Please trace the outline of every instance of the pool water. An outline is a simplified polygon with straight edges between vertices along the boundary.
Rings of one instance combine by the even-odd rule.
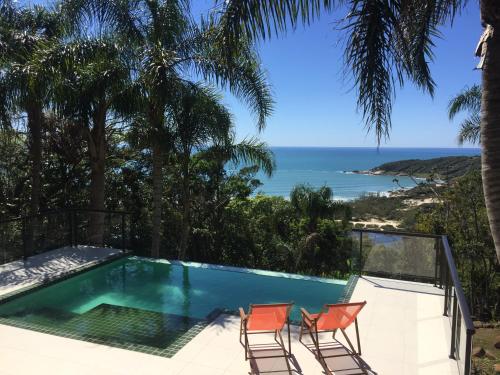
[[[318,310],[326,303],[334,303],[341,299],[347,281],[310,279],[293,275],[279,274],[213,267],[194,264],[172,264],[168,262],[136,257],[128,257],[120,259],[6,302],[0,305],[0,323],[8,324],[63,336],[170,357],[208,324],[206,317],[218,309],[234,311],[241,306],[246,309],[250,303],[272,303],[293,301],[295,306],[291,314],[291,320],[300,321],[300,306],[312,311]]]

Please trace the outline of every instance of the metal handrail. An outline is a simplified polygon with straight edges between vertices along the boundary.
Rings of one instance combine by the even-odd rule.
[[[373,233],[377,234],[392,235],[404,236],[417,237],[430,238],[434,238],[436,239],[441,238],[441,235],[438,235],[421,232],[395,231],[397,230],[380,230],[372,229],[358,228],[354,228],[350,231],[354,232]]]
[[[443,254],[447,265],[446,274],[445,297],[444,310],[443,315],[448,317],[448,311],[452,308],[448,304],[448,299],[453,297],[452,317],[451,328],[452,330],[450,348],[450,353],[449,358],[459,360],[456,355],[459,351],[459,343],[456,342],[457,338],[457,331],[461,323],[458,319],[458,310],[459,308],[461,318],[465,325],[466,334],[464,368],[464,374],[467,375],[471,374],[471,365],[472,337],[475,332],[474,325],[470,313],[469,307],[461,284],[447,236],[441,236]],[[453,295],[449,294],[453,291]],[[450,286],[453,286],[452,290]],[[451,285],[449,283],[451,280]]]
[[[112,210],[103,209],[81,208],[64,208],[62,209],[44,210],[39,212],[35,214],[24,215],[12,218],[0,220],[0,224],[9,222],[22,220],[25,219],[29,219],[35,217],[42,217],[46,215],[62,213],[74,211],[81,212],[95,212],[102,213],[119,214],[130,215],[134,213],[130,211]]]
[[[425,233],[417,233],[402,231],[392,231],[369,229],[357,229],[353,228],[351,232],[356,232],[360,234],[359,255],[359,267],[358,271],[359,275],[363,275],[363,233],[409,237],[431,238],[437,240],[435,248],[436,253],[435,272],[435,285],[444,288],[444,316],[447,316],[452,309],[452,327],[450,347],[450,358],[458,360],[456,355],[459,351],[460,339],[457,332],[460,324],[459,315],[463,321],[466,333],[464,367],[463,375],[471,375],[471,359],[472,337],[475,331],[469,308],[460,280],[453,256],[451,248],[446,235],[436,235]],[[453,306],[449,305],[449,299],[453,299]]]
[[[444,247],[443,247],[446,258],[449,268],[452,281],[455,288],[455,291],[467,330],[470,330],[471,332],[475,332],[475,330],[468,305],[465,296],[454,261],[451,251],[447,236],[441,236],[443,243]]]

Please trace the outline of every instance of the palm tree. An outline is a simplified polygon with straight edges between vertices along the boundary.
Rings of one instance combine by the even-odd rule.
[[[450,101],[448,108],[450,120],[454,119],[457,114],[463,111],[468,112],[468,117],[465,118],[460,125],[460,130],[458,138],[459,144],[463,144],[464,141],[475,143],[479,143],[480,139],[480,126],[481,118],[480,120],[481,100],[481,89],[479,85],[475,85],[466,89],[465,89],[452,99]]]
[[[301,184],[294,187],[290,194],[290,200],[292,205],[300,216],[307,218],[308,224],[308,231],[311,235],[316,232],[319,219],[330,217],[333,217],[336,213],[349,211],[349,206],[339,201],[333,201],[333,192],[331,188],[327,186],[323,186],[316,190],[310,186]]]
[[[191,188],[190,183],[192,176],[191,165],[193,152],[204,147],[213,140],[223,138],[229,133],[232,125],[231,115],[220,102],[220,97],[211,89],[194,84],[189,83],[179,86],[177,90],[178,96],[169,107],[167,118],[167,125],[172,136],[175,151],[179,158],[182,199],[182,227],[179,246],[179,259],[185,260],[190,230],[191,206]]]
[[[62,24],[57,14],[39,6],[31,8],[17,8],[10,0],[0,4],[0,93],[0,109],[4,120],[10,117],[7,113],[14,114],[25,114],[29,143],[31,186],[30,202],[29,211],[33,218],[29,221],[26,230],[26,246],[28,254],[32,252],[34,244],[35,229],[37,225],[36,216],[40,208],[42,145],[42,130],[44,119],[44,111],[49,101],[48,94],[50,83],[45,73],[39,70],[33,57],[39,50],[45,48],[46,44],[60,37],[62,29]]]
[[[480,7],[482,24],[485,30],[478,47],[478,55],[482,56],[479,66],[482,71],[481,129],[482,163],[482,177],[485,202],[491,230],[495,245],[498,259],[500,259],[500,106],[500,38],[499,34],[500,28],[500,4],[493,0],[480,0]]]
[[[439,0],[430,2],[419,0],[349,0],[345,1],[323,0],[215,0],[215,10],[222,26],[224,35],[229,44],[236,43],[240,35],[252,39],[269,37],[295,27],[301,22],[306,25],[323,13],[342,7],[347,11],[341,22],[341,29],[345,43],[345,71],[352,74],[358,97],[357,104],[363,114],[367,127],[374,130],[379,143],[390,134],[392,109],[395,85],[403,86],[407,80],[433,96],[435,85],[430,73],[429,63],[433,57],[434,38],[440,36],[440,28],[454,18],[466,4],[466,0]],[[483,186],[489,220],[498,258],[500,259],[500,105],[500,32],[500,3],[495,0],[480,0],[481,23],[484,29],[476,54],[482,58],[477,68],[482,69],[481,132]]]
[[[150,130],[148,134],[151,144],[153,189],[152,216],[152,240],[151,253],[153,257],[159,257],[162,201],[163,195],[163,167],[165,156],[169,149],[170,143],[165,127],[165,113],[174,94],[175,83],[187,70],[223,87],[227,87],[247,104],[257,116],[259,129],[264,128],[266,119],[271,113],[273,102],[262,70],[251,44],[244,38],[232,43],[230,52],[224,53],[228,46],[218,25],[211,19],[203,22],[199,25],[191,19],[188,0],[146,0],[127,1],[113,0],[104,2],[97,0],[65,0],[62,5],[65,11],[76,25],[89,16],[96,13],[99,21],[106,23],[107,29],[129,38],[130,42],[135,42],[138,66],[136,74],[141,87],[144,112],[142,116]]]
[[[89,214],[89,241],[94,244],[102,244],[104,232],[104,213],[99,211],[105,210],[105,180],[107,149],[107,139],[116,121],[133,112],[135,102],[133,98],[137,91],[131,80],[128,51],[116,40],[110,37],[103,36],[98,38],[74,39],[64,43],[57,43],[46,49],[37,57],[40,65],[48,67],[50,76],[54,83],[52,95],[55,109],[62,115],[81,126],[87,145],[87,151],[90,167],[90,209],[97,210]]]
[[[192,170],[197,160],[207,159],[218,163],[222,171],[227,161],[231,160],[235,163],[247,163],[252,162],[261,167],[270,176],[274,168],[274,161],[270,155],[268,150],[254,140],[234,144],[233,124],[231,115],[221,102],[221,97],[217,92],[210,88],[191,83],[185,83],[176,90],[178,97],[170,104],[167,117],[168,130],[171,136],[175,151],[178,156],[180,168],[182,199],[182,225],[181,240],[179,246],[179,259],[185,259],[191,227],[191,188]]]
[[[325,235],[318,227],[320,219],[331,219],[340,214],[344,222],[351,219],[351,211],[350,206],[338,201],[333,200],[333,192],[331,188],[325,186],[315,189],[308,185],[301,184],[294,187],[290,194],[290,201],[300,219],[305,220],[307,228],[305,237],[299,243],[298,250],[297,264],[304,263],[310,263],[312,269],[319,269],[317,264],[322,252],[317,250],[325,247],[321,244],[324,243]],[[331,258],[331,254],[328,254],[328,258]]]

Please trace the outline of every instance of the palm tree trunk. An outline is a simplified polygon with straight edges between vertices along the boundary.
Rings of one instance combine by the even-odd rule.
[[[481,16],[484,25],[490,27],[493,31],[484,43],[485,58],[483,66],[482,85],[481,133],[482,155],[482,175],[485,200],[491,231],[493,237],[498,258],[500,259],[500,3],[496,0],[481,0]]]
[[[105,210],[105,165],[107,149],[105,129],[106,111],[103,107],[97,111],[94,117],[92,130],[89,131],[88,147],[90,159],[91,176],[90,181],[90,209],[95,211],[89,213],[89,240],[90,244],[95,245],[104,246],[104,212],[99,212]]]
[[[152,155],[153,163],[152,167],[153,189],[152,225],[152,235],[151,256],[156,258],[160,256],[161,225],[162,217],[163,175],[163,151],[159,142],[154,142],[152,149]]]
[[[191,201],[189,181],[189,161],[190,155],[188,154],[183,156],[182,167],[182,186],[183,202],[182,224],[181,237],[179,247],[179,260],[185,260],[187,254],[187,250],[189,238],[190,228],[190,215]]]
[[[30,136],[29,146],[29,150],[31,162],[31,183],[30,206],[30,215],[33,217],[27,222],[26,235],[26,256],[33,254],[35,243],[36,231],[38,224],[38,218],[35,216],[38,214],[40,206],[41,177],[41,163],[42,145],[41,147],[42,129],[43,113],[42,106],[37,103],[29,107],[27,111],[29,138]]]

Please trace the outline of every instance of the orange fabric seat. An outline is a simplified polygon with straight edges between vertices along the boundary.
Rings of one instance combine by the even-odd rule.
[[[312,322],[305,318],[305,322],[309,327],[313,324],[316,324],[316,329],[319,331],[341,329],[345,329],[353,322],[360,311],[364,306],[365,303],[350,303],[348,304],[344,304],[326,305],[326,312],[322,312],[317,314],[308,314],[313,320]]]
[[[285,323],[284,319],[280,319],[278,315],[274,313],[268,313],[264,314],[253,314],[249,316],[247,326],[247,331],[260,331],[275,330],[279,330],[283,327]]]
[[[249,312],[246,326],[248,331],[282,330],[287,321],[290,305],[288,304],[278,304],[276,305],[252,305]]]

